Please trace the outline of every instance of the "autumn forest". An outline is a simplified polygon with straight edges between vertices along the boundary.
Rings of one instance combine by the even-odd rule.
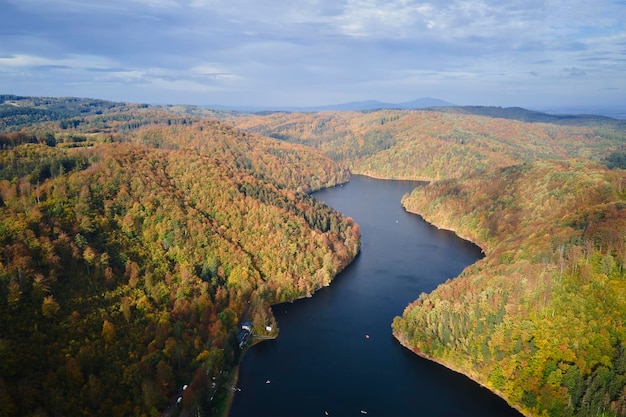
[[[497,393],[527,416],[626,416],[626,123],[608,118],[530,119],[518,109],[478,108],[344,112],[243,114],[185,106],[155,106],[84,99],[0,96],[0,416],[125,415],[160,415],[181,395],[183,406],[209,416],[223,413],[227,395],[225,387],[242,354],[236,336],[243,319],[253,322],[254,333],[274,338],[279,330],[269,308],[273,304],[310,296],[330,282],[360,251],[359,225],[309,195],[313,191],[350,181],[350,172],[388,179],[416,179],[430,181],[402,199],[405,209],[480,245],[487,256],[429,294],[415,294],[415,301],[389,326],[398,341],[412,351],[462,373]]]

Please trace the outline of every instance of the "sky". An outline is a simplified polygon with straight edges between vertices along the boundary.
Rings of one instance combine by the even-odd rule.
[[[461,105],[519,106],[533,108],[564,105],[626,106],[626,0],[435,0],[431,1],[387,0],[0,0],[0,93],[61,97],[72,96],[145,103],[247,106],[314,106],[372,99],[397,103],[428,96]]]

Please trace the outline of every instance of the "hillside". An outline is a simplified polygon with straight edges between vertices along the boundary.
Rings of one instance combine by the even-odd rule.
[[[104,114],[80,116],[75,127],[70,119],[48,120],[13,133],[4,133],[0,168],[0,415],[157,415],[181,394],[188,411],[202,403],[199,399],[215,398],[206,408],[216,407],[226,392],[225,382],[240,353],[235,337],[240,319],[247,317],[261,335],[273,321],[268,305],[307,296],[328,283],[354,257],[359,249],[359,228],[351,221],[303,192],[348,181],[347,173],[327,158],[310,149],[244,133],[218,122],[185,116],[164,118],[162,109],[135,109],[103,122]],[[135,125],[132,112],[144,116]]]
[[[230,121],[241,128],[284,140],[311,145],[358,173],[385,178],[437,179],[402,201],[406,208],[442,228],[450,229],[482,246],[487,257],[427,295],[423,294],[392,324],[395,337],[412,351],[465,374],[499,394],[527,415],[626,415],[626,305],[623,300],[626,278],[626,171],[611,168],[626,168],[626,132],[620,124],[603,118],[576,118],[576,125],[521,109],[445,108],[440,111],[384,111],[365,113],[274,114],[259,118],[246,116]]]
[[[477,115],[515,120],[533,123],[548,123],[560,125],[585,126],[603,126],[618,129],[622,129],[626,128],[626,121],[600,115],[592,114],[551,114],[543,112],[530,110],[518,107],[471,106],[442,106],[435,109],[438,112],[444,112],[448,113]]]
[[[229,119],[230,123],[242,129],[291,142],[305,144],[320,150],[355,173],[382,178],[433,180],[463,177],[495,167],[504,167],[537,160],[579,158],[604,161],[614,152],[623,152],[623,145],[626,139],[626,130],[594,125],[586,126],[564,126],[547,123],[533,123],[483,116],[430,111],[407,111],[385,110],[367,113],[338,113],[334,112],[316,113],[272,114],[264,116],[245,116]]]
[[[152,115],[152,123],[162,123],[168,116],[207,117],[217,118],[222,117],[232,117],[235,113],[231,111],[206,109],[195,106],[172,105],[166,106],[161,106],[136,103],[114,102],[105,100],[70,97],[40,97],[20,96],[8,94],[0,94],[0,131],[4,133],[24,129],[31,129],[36,125],[46,124],[50,127],[65,129],[69,128],[76,129],[81,123],[83,132],[86,119],[92,121],[91,129],[111,128],[111,123],[122,121],[131,122],[130,128],[139,122],[145,124],[145,114]],[[160,113],[159,119],[154,117]],[[138,118],[138,113],[144,115]]]
[[[402,201],[406,209],[418,213],[428,221],[440,227],[453,230],[484,248],[487,257],[468,268],[458,277],[443,284],[430,294],[422,294],[393,324],[394,335],[409,349],[467,375],[501,395],[527,415],[626,416],[626,221],[626,171],[611,171],[592,163],[572,160],[564,162],[540,162],[499,169],[464,180],[441,181],[417,189]]]
[[[487,256],[429,294],[421,294],[392,325],[395,337],[412,351],[466,374],[504,397],[527,415],[626,416],[626,306],[623,295],[626,276],[626,159],[626,130],[618,123],[596,118],[578,118],[575,126],[553,120],[520,121],[519,117],[544,117],[522,109],[476,108],[417,111],[386,110],[362,113],[337,112],[248,115],[219,112],[220,120],[203,118],[204,110],[178,106],[150,106],[79,99],[3,98],[5,111],[15,99],[27,110],[0,117],[0,309],[0,415],[49,414],[155,415],[179,395],[182,384],[190,384],[183,401],[190,411],[201,392],[204,398],[217,395],[209,407],[218,405],[238,353],[235,337],[238,322],[246,313],[260,333],[273,322],[268,305],[309,295],[329,282],[359,251],[359,227],[305,193],[349,180],[349,171],[381,178],[435,180],[402,200],[407,209],[482,246]]]

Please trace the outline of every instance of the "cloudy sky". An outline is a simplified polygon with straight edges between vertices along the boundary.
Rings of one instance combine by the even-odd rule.
[[[136,102],[273,106],[306,106],[372,99],[390,102],[408,101],[421,97],[434,97],[462,105],[489,105],[539,107],[554,105],[626,105],[626,0],[611,0],[291,0],[0,0],[0,93],[45,96],[77,96]]]

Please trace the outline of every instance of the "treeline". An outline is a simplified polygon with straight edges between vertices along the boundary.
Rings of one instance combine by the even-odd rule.
[[[582,161],[540,162],[501,169],[465,180],[448,180],[421,187],[403,200],[405,207],[440,227],[450,229],[482,246],[487,257],[468,268],[458,277],[443,284],[430,294],[423,294],[392,322],[394,335],[406,346],[421,355],[438,361],[469,376],[498,393],[527,415],[594,416],[626,416],[626,221],[626,172]]]
[[[23,145],[11,150],[0,153],[0,180],[6,180],[14,182],[25,181],[33,185],[37,185],[49,178],[54,178],[76,169],[82,169],[86,167],[91,163],[89,159],[93,154],[82,152],[68,152],[58,149],[52,149],[46,146],[28,145]]]
[[[5,134],[0,133],[0,150],[7,150],[15,148],[17,146],[30,143],[35,144],[44,144],[50,147],[78,147],[91,146],[95,143],[109,142],[115,140],[113,135],[99,134],[84,134],[73,132],[54,132],[47,129],[39,129],[37,130],[25,130],[18,132],[13,132]]]
[[[291,142],[304,144],[319,149],[334,160],[350,168],[352,172],[383,178],[434,180],[450,178],[461,178],[479,172],[485,172],[494,167],[504,167],[535,160],[581,158],[610,163],[609,156],[618,150],[626,139],[626,130],[621,126],[608,126],[591,123],[587,126],[564,126],[546,123],[532,123],[475,115],[428,111],[403,111],[386,110],[366,113],[327,112],[317,113],[277,113],[264,116],[244,116],[230,119],[230,123],[245,130]]]
[[[183,125],[167,127],[157,126],[130,133],[126,136],[129,141],[159,148],[173,148],[178,149],[193,148],[205,155],[227,161],[237,169],[243,170],[258,179],[264,181],[268,180],[279,188],[305,192],[311,192],[322,188],[349,181],[349,172],[315,150],[305,146],[280,142],[269,138],[247,133],[215,120],[206,119],[196,121],[193,126]],[[207,141],[207,134],[212,139]],[[174,142],[170,138],[177,138]]]
[[[355,223],[295,189],[308,190],[345,181],[347,173],[313,150],[252,136],[216,122],[195,120],[193,125],[161,126],[140,129],[119,137],[123,143],[98,142],[93,147],[63,149],[43,143],[15,145],[2,152],[0,195],[0,415],[158,415],[181,394],[188,412],[206,401],[205,413],[218,405],[226,390],[227,376],[241,354],[235,336],[245,310],[260,334],[269,323],[276,327],[268,305],[307,296],[330,281],[359,251],[359,231]]]
[[[162,106],[137,103],[114,102],[105,100],[84,98],[68,97],[61,98],[53,97],[35,97],[0,94],[0,130],[6,132],[32,128],[36,124],[46,124],[55,130],[75,129],[96,131],[113,129],[124,130],[136,129],[147,124],[160,124],[164,122],[171,124],[178,123],[182,120],[189,121],[193,118],[204,117],[210,117],[214,118],[232,116],[234,112],[208,109],[192,106],[177,105],[173,106]],[[146,114],[150,115],[147,119]]]
[[[468,114],[515,120],[532,123],[548,123],[560,125],[606,127],[623,131],[626,127],[626,121],[604,116],[588,114],[550,114],[518,107],[475,106],[457,106],[449,107],[441,106],[432,111],[460,114]]]
[[[124,112],[133,108],[146,107],[148,105],[136,104],[138,105],[95,99],[87,99],[70,97],[66,98],[46,97],[29,97],[5,94],[0,96],[0,128],[5,131],[19,129],[37,123],[55,121],[83,116],[113,112]]]
[[[617,168],[626,169],[626,144],[619,149],[611,153],[606,159],[606,163],[608,167],[612,169]]]

